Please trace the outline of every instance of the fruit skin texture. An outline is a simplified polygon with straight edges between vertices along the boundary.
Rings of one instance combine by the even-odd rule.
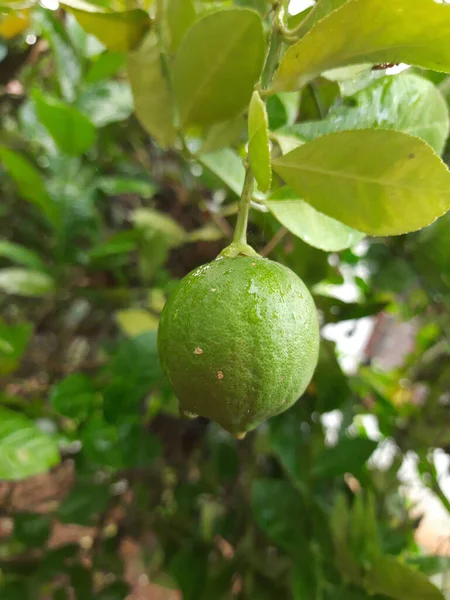
[[[285,266],[258,256],[238,256],[234,258],[221,257],[194,270],[183,279],[168,300],[161,316],[158,332],[158,350],[161,364],[180,402],[181,411],[210,418],[235,435],[241,436],[258,425],[264,420],[286,410],[301,396],[311,379],[317,363],[319,346],[319,329],[316,309],[310,293],[298,276]]]

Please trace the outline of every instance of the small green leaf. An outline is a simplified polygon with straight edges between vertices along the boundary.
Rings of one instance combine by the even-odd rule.
[[[35,270],[45,271],[46,267],[37,253],[28,249],[25,247],[15,243],[7,241],[0,241],[0,256],[8,259],[14,262],[25,266]]]
[[[172,559],[169,565],[169,572],[177,582],[183,595],[183,600],[196,600],[200,595],[206,582],[209,571],[208,560],[208,555],[205,548],[185,548],[179,551]]]
[[[242,134],[245,122],[243,116],[239,114],[239,116],[226,121],[213,125],[207,132],[203,143],[199,151],[198,155],[212,153],[228,146],[233,145],[238,141]]]
[[[359,583],[362,579],[358,562],[349,545],[349,537],[350,515],[347,499],[344,494],[340,493],[334,498],[334,503],[330,517],[330,528],[333,541],[336,567],[345,579],[353,583]]]
[[[109,196],[123,195],[126,194],[135,194],[145,199],[151,198],[155,194],[157,187],[151,180],[147,180],[120,175],[118,176],[114,176],[102,177],[97,180],[97,187],[105,194]]]
[[[33,513],[19,513],[14,520],[14,536],[15,538],[29,547],[43,547],[50,534],[51,522],[51,518],[47,516]]]
[[[366,438],[343,438],[334,446],[326,448],[317,458],[314,468],[314,472],[317,477],[326,477],[341,476],[348,472],[356,476],[360,474],[365,464],[377,447],[378,443]]]
[[[137,117],[146,130],[156,141],[161,147],[166,148],[173,145],[176,139],[177,135],[174,125],[174,116],[173,103],[164,71],[158,38],[155,34],[150,33],[138,51],[129,55],[128,64],[128,71],[134,98],[135,109]]]
[[[443,96],[436,86],[424,78],[410,73],[404,73],[394,77],[384,77],[361,91],[354,96],[357,106],[341,106],[330,110],[326,118],[321,121],[304,122],[279,130],[276,135],[297,136],[304,141],[309,141],[326,134],[340,131],[371,128],[382,129],[393,129],[419,137],[429,143],[438,154],[442,154],[449,132],[449,112]]]
[[[379,557],[373,561],[371,567],[368,571],[366,577],[366,587],[372,593],[378,593],[393,599],[394,600],[444,600],[444,596],[441,591],[433,585],[425,575],[407,565],[402,563],[394,556],[385,555]]]
[[[95,517],[106,508],[110,498],[110,493],[109,486],[105,485],[97,485],[91,482],[80,481],[72,490],[60,506],[57,514],[59,519],[65,523],[76,523],[80,525],[90,525],[95,521]]]
[[[0,270],[0,290],[8,294],[22,296],[38,297],[48,295],[54,293],[56,289],[54,280],[47,274],[37,271],[18,268],[5,268]]]
[[[327,323],[336,323],[349,320],[355,320],[378,314],[386,308],[387,302],[367,302],[363,303],[351,302],[345,302],[337,298],[331,296],[317,295],[317,293],[314,297],[317,308],[324,313],[324,318]]]
[[[236,195],[240,196],[243,188],[245,176],[245,169],[241,159],[237,153],[231,148],[226,148],[209,154],[204,154],[199,157],[199,161],[227,185]]]
[[[39,171],[29,160],[22,155],[12,150],[0,146],[0,159],[8,171],[10,175],[15,181],[22,197],[38,206],[48,219],[54,224],[58,224],[59,208],[48,193],[43,179]]]
[[[226,120],[238,115],[249,103],[254,85],[258,79],[263,65],[265,44],[261,18],[255,11],[235,8],[216,12],[201,19],[189,30],[178,50],[173,69],[173,82],[175,95],[180,112],[181,124],[185,126],[190,124],[209,125]]]
[[[95,595],[96,600],[122,600],[128,597],[130,589],[128,584],[123,581],[116,581],[98,591]]]
[[[54,409],[59,413],[70,418],[80,421],[86,420],[91,413],[96,401],[96,394],[92,384],[88,377],[80,373],[70,375],[53,386],[50,395],[50,401]]]
[[[450,72],[450,46],[448,42],[450,35],[450,7],[431,0],[391,0],[387,3],[383,0],[349,0],[314,25],[308,34],[288,49],[275,76],[273,90],[278,91],[299,89],[322,72],[342,66],[369,63],[403,62],[439,71]]]
[[[133,99],[129,83],[124,81],[105,81],[89,86],[79,97],[77,101],[77,105],[80,111],[97,127],[103,127],[108,124],[113,122],[122,121],[128,118],[132,112],[133,108]]]
[[[57,446],[54,440],[40,432],[33,422],[23,415],[7,409],[0,406],[0,480],[15,481],[45,472],[60,462],[60,458]]]
[[[318,363],[314,374],[313,383],[317,397],[315,405],[315,410],[321,413],[329,412],[341,408],[344,403],[351,397],[351,393],[347,378],[342,371],[336,357],[335,344],[327,340],[321,340]]]
[[[48,95],[44,95],[40,90],[35,89],[32,94],[35,104],[38,117],[41,122],[47,129],[62,152],[72,156],[78,156],[87,152],[96,140],[97,134],[95,127],[87,117],[75,108],[55,98]]]
[[[158,325],[158,319],[147,311],[140,309],[125,309],[127,310],[118,311],[115,316],[117,323],[124,334],[130,337],[134,337],[149,331],[153,331],[157,329]]]
[[[272,194],[265,204],[276,218],[290,231],[312,246],[330,252],[340,251],[354,245],[366,235],[348,227],[342,223],[319,212],[302,200],[288,188],[281,188]]]
[[[125,67],[126,63],[126,54],[121,52],[112,52],[106,51],[99,55],[92,58],[92,62],[86,74],[85,81],[90,84],[106,80],[112,77],[121,69]]]
[[[183,228],[171,217],[167,214],[148,208],[134,210],[132,217],[135,227],[139,230],[143,232],[148,236],[152,236],[156,233],[161,234],[170,242],[173,247],[182,244],[186,239],[187,235]]]
[[[268,119],[265,105],[257,91],[255,91],[252,96],[249,109],[248,126],[248,130],[249,144],[248,149],[250,164],[258,186],[261,191],[266,192],[270,189],[272,177],[270,147],[268,127]]]
[[[0,376],[6,375],[15,370],[31,339],[33,332],[33,325],[30,323],[19,323],[15,325],[7,325],[0,319]]]
[[[135,49],[144,36],[150,25],[150,19],[148,14],[144,10],[138,9],[130,10],[122,12],[110,12],[96,5],[88,3],[83,0],[64,0],[62,3],[65,8],[74,15],[84,30],[98,38],[108,49],[119,52],[126,52]]]
[[[397,235],[423,228],[445,213],[450,208],[450,172],[429,146],[420,140],[400,132],[377,130],[359,130],[342,132],[324,136],[301,146],[273,162],[274,169],[288,184],[293,190],[319,211],[356,229],[372,235]]]
[[[177,50],[185,35],[190,28],[195,23],[197,16],[193,0],[167,0],[166,11],[166,16],[169,34],[170,45],[170,49],[173,53]]]

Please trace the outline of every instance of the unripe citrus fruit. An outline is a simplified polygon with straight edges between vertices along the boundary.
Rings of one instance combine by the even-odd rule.
[[[319,331],[316,309],[312,297],[303,282],[287,267],[256,255],[252,256],[221,257],[193,271],[183,279],[168,300],[161,316],[158,333],[158,348],[161,364],[179,400],[181,411],[210,418],[235,435],[241,436],[264,420],[289,408],[301,396],[311,379],[318,359]]]

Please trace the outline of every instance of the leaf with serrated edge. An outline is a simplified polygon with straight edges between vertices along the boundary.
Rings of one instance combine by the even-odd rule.
[[[360,231],[373,235],[397,235],[424,228],[450,209],[450,173],[444,164],[428,145],[420,139],[395,131],[371,130],[359,130],[330,134],[303,145],[273,162],[273,168],[297,194],[319,211]]]
[[[273,83],[273,91],[300,89],[322,72],[343,66],[367,63],[403,62],[443,72],[450,72],[450,7],[431,0],[354,0],[348,0],[345,4],[315,24],[305,36],[289,48],[281,62]]]

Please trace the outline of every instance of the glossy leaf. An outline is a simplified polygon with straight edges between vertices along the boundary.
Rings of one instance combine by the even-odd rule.
[[[166,16],[170,42],[170,51],[175,52],[178,48],[185,35],[189,29],[195,22],[197,16],[193,0],[167,0],[166,11]]]
[[[245,9],[230,9],[217,12],[202,18],[190,29],[180,46],[173,67],[173,83],[175,95],[180,112],[181,124],[185,126],[190,124],[209,125],[226,120],[238,115],[249,103],[253,89],[262,69],[265,45],[261,18],[256,12]]]
[[[6,258],[14,262],[36,270],[46,271],[46,267],[40,258],[38,254],[30,250],[25,247],[15,243],[7,241],[0,241],[0,258]]]
[[[33,422],[23,415],[0,406],[0,480],[17,481],[44,472],[59,463],[60,458],[57,446],[53,439],[39,431]]]
[[[257,91],[255,91],[252,96],[249,109],[248,124],[248,151],[250,164],[256,181],[260,190],[266,193],[270,188],[272,176],[269,134],[268,127],[268,118],[265,105]]]
[[[48,193],[43,179],[37,168],[26,158],[22,155],[12,150],[0,146],[0,159],[6,168],[10,175],[15,180],[21,196],[25,199],[33,203],[40,208],[40,209],[53,224],[58,223],[59,209]]]
[[[450,34],[450,8],[433,0],[391,0],[387,3],[383,0],[350,0],[315,24],[306,36],[289,48],[282,60],[274,81],[274,90],[292,90],[299,89],[322,72],[342,66],[366,63],[398,63],[402,62],[439,71],[450,72],[450,48],[448,41]]]
[[[96,394],[92,384],[88,377],[80,373],[76,373],[67,377],[53,386],[50,395],[50,401],[54,409],[59,413],[70,418],[80,421],[86,420],[91,413],[95,405],[96,399]]]
[[[47,274],[37,271],[18,268],[4,268],[0,270],[0,291],[13,295],[36,297],[45,296],[54,293],[56,288],[54,280]]]
[[[205,154],[199,157],[199,161],[224,182],[238,197],[242,192],[245,176],[245,169],[241,159],[235,151],[229,148],[225,148],[210,154]]]
[[[301,199],[290,188],[282,188],[272,194],[265,204],[276,218],[290,231],[312,246],[327,251],[339,251],[352,246],[361,240],[365,235],[317,211],[310,205]]]
[[[343,438],[335,446],[326,448],[317,458],[315,463],[314,470],[317,477],[330,477],[343,475],[347,472],[351,473],[357,477],[359,475],[365,464],[378,445],[376,442],[366,438]]]
[[[97,134],[95,127],[88,118],[75,108],[49,95],[45,95],[39,90],[35,89],[32,94],[35,104],[38,117],[40,121],[47,129],[62,152],[76,157],[88,151],[96,140]]]
[[[282,129],[276,134],[298,136],[304,141],[310,141],[322,135],[340,131],[370,128],[393,129],[419,137],[430,144],[438,154],[442,153],[449,133],[449,112],[444,98],[436,86],[422,77],[408,73],[404,73],[395,77],[391,76],[377,81],[354,96],[357,107],[344,106],[331,109],[326,118],[321,121],[304,122]]]
[[[148,133],[152,136],[161,147],[165,148],[174,144],[177,136],[174,124],[173,102],[164,72],[158,39],[155,34],[150,33],[147,37],[139,50],[129,55],[128,66],[128,72],[134,98],[135,111],[139,120]]]
[[[379,557],[371,563],[371,567],[366,576],[366,587],[373,593],[382,594],[394,600],[444,600],[444,596],[441,591],[436,588],[425,575],[405,564],[400,562],[395,556],[384,555]]]
[[[297,148],[273,163],[274,169],[296,193],[321,212],[358,230],[373,235],[397,235],[425,227],[444,214],[450,208],[450,172],[428,145],[418,139],[399,132],[376,130],[360,130],[337,133],[321,137]]]
[[[64,0],[62,3],[66,9],[74,15],[84,30],[98,38],[108,49],[120,52],[126,52],[135,49],[144,36],[150,25],[150,19],[148,15],[145,11],[138,9],[130,10],[122,12],[108,12],[100,7],[81,0]]]

